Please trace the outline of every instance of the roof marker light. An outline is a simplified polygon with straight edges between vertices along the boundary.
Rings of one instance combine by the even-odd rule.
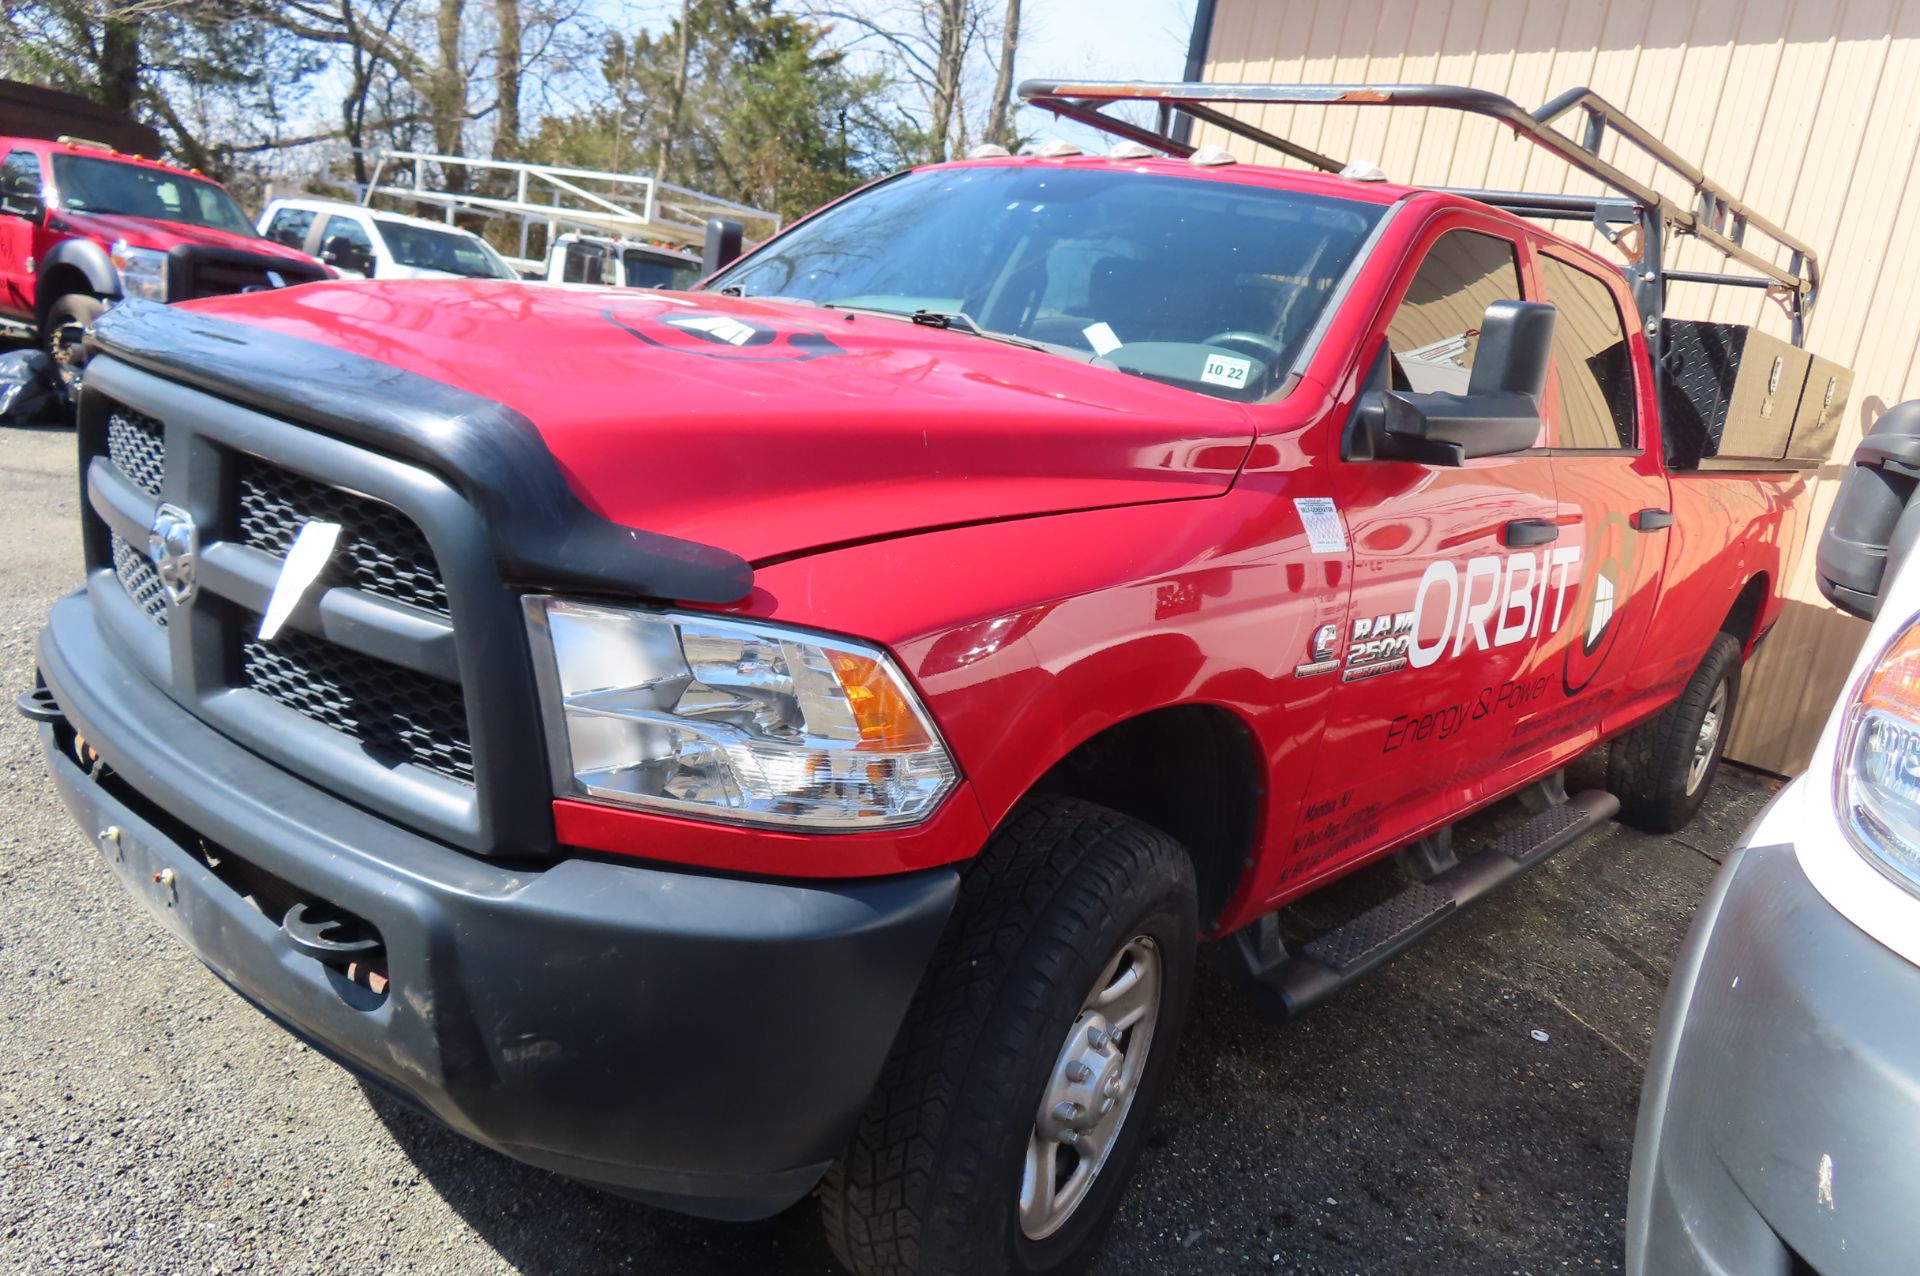
[[[1133,141],[1122,141],[1106,153],[1106,158],[1117,160],[1131,160],[1152,158],[1158,153],[1151,148],[1141,143]]]
[[[1012,154],[1005,146],[989,143],[974,146],[964,157],[970,160],[978,159],[1008,157]]]
[[[1215,166],[1235,164],[1239,162],[1235,156],[1223,148],[1209,145],[1198,148],[1187,158],[1190,164],[1196,166]]]
[[[1032,155],[1045,158],[1058,158],[1076,156],[1083,154],[1082,148],[1065,139],[1049,139],[1030,152]]]
[[[1338,176],[1344,179],[1367,182],[1383,182],[1387,180],[1386,174],[1377,164],[1369,160],[1354,160],[1340,170]]]

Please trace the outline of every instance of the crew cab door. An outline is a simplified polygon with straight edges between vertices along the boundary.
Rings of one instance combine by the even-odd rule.
[[[20,149],[8,153],[0,163],[0,312],[16,316],[31,316],[34,306],[34,277],[27,265],[35,256],[35,240],[44,216],[42,175],[38,156],[32,151]]]
[[[1665,469],[1651,426],[1658,408],[1649,365],[1635,347],[1635,309],[1619,273],[1545,245],[1532,258],[1542,297],[1555,305],[1557,316],[1544,412],[1561,505],[1576,517],[1562,530],[1565,541],[1581,546],[1580,585],[1566,628],[1553,635],[1548,657],[1558,708],[1554,738],[1540,743],[1566,755],[1581,750],[1621,711],[1661,589],[1673,509]]]
[[[1538,657],[1542,638],[1569,601],[1552,458],[1540,451],[1470,459],[1458,466],[1347,458],[1351,450],[1339,441],[1334,486],[1351,544],[1353,570],[1348,617],[1340,637],[1335,686],[1307,806],[1279,894],[1290,894],[1375,849],[1416,837],[1498,787],[1514,730],[1529,719],[1547,686]],[[1501,223],[1464,212],[1440,216],[1421,234],[1361,353],[1371,376],[1412,391],[1466,391],[1484,311],[1496,300],[1525,300],[1519,245]]]

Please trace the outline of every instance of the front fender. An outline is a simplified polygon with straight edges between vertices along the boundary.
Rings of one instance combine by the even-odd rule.
[[[1062,758],[1102,730],[1156,709],[1209,704],[1234,714],[1254,736],[1268,785],[1263,845],[1289,832],[1306,788],[1332,679],[1295,677],[1316,626],[1338,619],[1345,602],[1345,583],[1326,559],[1314,560],[1291,504],[1268,492],[1236,488],[1218,497],[1022,519],[901,537],[762,566],[743,610],[781,621],[846,633],[887,644],[918,687],[992,827]]]
[[[37,277],[42,281],[64,268],[74,270],[85,278],[88,290],[104,298],[119,299],[122,294],[120,277],[106,249],[92,240],[74,238],[61,241],[42,259],[36,270]],[[36,320],[43,321],[57,295],[39,287],[36,291]]]

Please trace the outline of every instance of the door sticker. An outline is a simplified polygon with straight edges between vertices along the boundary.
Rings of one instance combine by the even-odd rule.
[[[1311,550],[1315,553],[1345,553],[1348,547],[1344,527],[1335,502],[1327,497],[1294,498],[1293,502],[1306,532]]]
[[[1247,386],[1253,364],[1251,359],[1209,353],[1206,357],[1200,378],[1202,382],[1241,389]]]

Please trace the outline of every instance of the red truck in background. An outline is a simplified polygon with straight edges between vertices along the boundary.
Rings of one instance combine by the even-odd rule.
[[[986,156],[889,177],[799,223],[687,294],[494,282],[333,285],[110,312],[96,325],[80,420],[86,588],[56,605],[37,645],[40,684],[24,698],[61,793],[123,883],[242,996],[355,1071],[508,1155],[643,1199],[717,1217],[761,1218],[818,1191],[833,1248],[856,1273],[1042,1272],[1084,1259],[1118,1201],[1174,1054],[1203,940],[1268,1010],[1301,1013],[1617,811],[1647,828],[1679,828],[1710,787],[1746,658],[1772,621],[1801,520],[1798,457],[1838,409],[1797,346],[1674,336],[1659,248],[1676,230],[1714,244],[1802,313],[1818,282],[1814,256],[1700,177],[1700,210],[1678,207],[1503,98],[1435,86],[1027,85],[1029,99],[1129,139],[1107,155]],[[1099,112],[1128,97],[1195,106],[1272,101],[1437,105],[1492,115],[1607,184],[1608,196],[1461,194],[1247,164]],[[1398,851],[1406,891],[1322,935],[1291,934],[1277,910],[1326,882]],[[1536,813],[1476,855],[1457,857],[1446,831],[1469,812],[1514,794]],[[1533,219],[1637,228],[1632,276]],[[1609,739],[1608,792],[1564,793],[1562,768]],[[1588,93],[1589,136],[1627,123]],[[1766,233],[1799,254],[1784,268],[1746,242]]]
[[[71,382],[84,354],[79,340],[87,324],[123,297],[169,302],[286,286],[333,277],[333,272],[310,257],[260,236],[228,192],[201,174],[80,140],[0,136],[0,327],[36,340],[52,357],[61,379]]]

